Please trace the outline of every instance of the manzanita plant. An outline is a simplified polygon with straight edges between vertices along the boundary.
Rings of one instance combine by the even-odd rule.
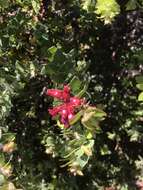
[[[14,190],[18,189],[27,190],[76,190],[85,189],[94,190],[113,189],[124,190],[142,188],[143,139],[142,116],[142,102],[139,103],[136,98],[139,92],[133,87],[135,74],[141,75],[142,71],[143,53],[138,51],[142,45],[142,10],[138,10],[143,6],[142,0],[74,0],[67,1],[59,0],[0,0],[0,151],[0,190]],[[142,77],[138,77],[138,89],[142,91]],[[47,86],[44,95],[41,93],[43,86]],[[142,101],[143,96],[141,92],[138,99]]]

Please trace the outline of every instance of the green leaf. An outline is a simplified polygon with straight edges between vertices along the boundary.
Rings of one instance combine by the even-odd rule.
[[[83,114],[83,111],[82,110],[78,112],[70,121],[70,125],[73,125],[78,122]]]
[[[132,113],[136,116],[143,116],[143,109],[141,110],[133,111]],[[130,121],[131,123],[131,120]]]
[[[40,1],[38,0],[33,0],[31,1],[32,5],[32,6],[36,14],[38,14],[38,13],[40,9]]]
[[[83,0],[82,6],[84,10],[85,10],[89,12],[91,12],[95,10],[95,6],[96,2],[95,0]]]
[[[86,137],[87,139],[91,139],[93,136],[91,132],[88,132]]]
[[[136,81],[139,85],[140,83],[143,84],[143,76],[138,76],[136,77]]]
[[[99,132],[100,132],[98,122],[99,124],[99,121],[103,120],[106,115],[107,114],[103,111],[95,107],[89,106],[84,110],[83,118],[82,116],[81,122],[84,126],[90,130],[95,130],[95,129]]]
[[[87,83],[85,86],[84,84],[84,88],[77,94],[77,97],[81,98],[86,92],[88,87]]]
[[[5,163],[5,159],[3,154],[1,152],[0,157],[0,167],[4,165]]]
[[[95,111],[95,117],[105,117],[107,114],[102,110],[97,108]]]
[[[129,190],[129,188],[127,184],[122,186],[121,186],[120,190]]]
[[[134,130],[130,130],[128,133],[130,137],[130,141],[132,142],[137,141],[140,135],[139,132]]]
[[[109,150],[107,145],[105,145],[100,149],[101,155],[105,156],[103,155],[107,155],[111,154],[111,151]]]
[[[143,92],[141,92],[138,97],[138,101],[143,101]]]
[[[57,48],[53,46],[54,47],[49,48],[48,53],[48,59],[50,63],[49,63],[42,68],[42,74],[46,74],[50,75],[50,78],[55,82],[60,83],[64,83],[66,79],[70,73],[70,72],[72,73],[74,67],[75,61],[74,56],[74,52],[72,49],[69,53],[65,53],[59,48]]]
[[[117,134],[108,132],[107,134],[109,139],[114,140],[116,136],[116,135]]]
[[[51,63],[54,59],[55,54],[57,51],[57,47],[53,46],[52,47],[48,49],[48,59]]]
[[[9,182],[5,183],[1,188],[0,186],[0,190],[16,190],[16,189],[13,183]]]
[[[89,144],[88,145],[92,148],[94,145],[94,140],[92,138],[90,141],[89,139]]]
[[[64,129],[64,125],[63,124],[62,125],[58,119],[57,121],[57,126],[62,129]]]
[[[94,112],[94,116],[100,118],[101,117],[105,117],[107,114],[102,110],[98,108],[90,106],[89,106],[85,109],[85,113],[87,113],[87,114],[92,112],[93,114]]]
[[[132,10],[136,9],[137,5],[137,1],[135,0],[129,0],[127,4],[126,5],[126,10]]]
[[[2,138],[4,142],[10,142],[15,140],[15,134],[13,133],[7,133],[3,134]]]
[[[81,148],[75,152],[76,157],[79,158],[84,154],[84,152]]]
[[[1,173],[0,175],[0,186],[4,184],[5,180],[5,178]]]
[[[6,8],[7,8],[10,2],[7,0],[0,0],[0,8],[3,8],[1,9]]]
[[[73,78],[70,83],[71,84],[69,84],[71,88],[74,95],[75,95],[81,91],[81,86],[82,82],[80,81],[78,77],[73,77]]]
[[[138,84],[136,85],[139,90],[143,90],[143,84]]]
[[[97,0],[96,6],[96,10],[95,13],[99,15],[100,15],[101,20],[103,20],[105,24],[110,24],[114,19],[114,17],[120,13],[120,7],[118,3],[117,4],[116,0]]]
[[[82,169],[88,162],[88,157],[86,157],[86,159],[79,158],[78,157],[77,162]]]
[[[85,127],[90,130],[95,130],[95,132],[98,127],[99,129],[99,124],[98,126],[99,120],[96,118],[94,118],[94,112],[90,112],[92,113],[84,114],[84,115],[81,121],[81,122],[83,125]]]

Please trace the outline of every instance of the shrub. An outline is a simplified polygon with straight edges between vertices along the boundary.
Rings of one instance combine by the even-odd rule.
[[[142,182],[142,117],[143,113],[142,104],[137,98],[140,91],[135,86],[142,90],[142,79],[141,74],[143,70],[142,63],[143,59],[142,40],[142,1],[117,1],[113,0],[105,1],[100,0],[94,1],[89,0],[79,1],[65,1],[16,0],[10,0],[0,1],[0,21],[1,25],[0,36],[0,103],[1,107],[0,116],[0,147],[1,151],[0,158],[0,189],[52,190],[105,189],[136,189]],[[142,91],[138,98],[142,101]]]

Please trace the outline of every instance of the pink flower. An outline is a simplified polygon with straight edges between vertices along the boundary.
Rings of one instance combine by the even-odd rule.
[[[51,96],[58,99],[62,101],[62,102],[63,103],[58,106],[53,107],[53,108],[48,110],[50,115],[53,117],[57,116],[58,115],[60,116],[60,120],[61,122],[66,128],[70,126],[69,124],[70,118],[71,120],[74,116],[77,108],[84,104],[84,100],[74,96],[75,97],[71,97],[70,91],[70,87],[66,85],[65,85],[63,90],[52,89],[48,89],[46,92],[46,95]]]

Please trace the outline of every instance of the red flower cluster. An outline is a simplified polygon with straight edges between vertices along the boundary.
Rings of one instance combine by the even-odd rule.
[[[65,85],[63,90],[52,89],[48,89],[46,92],[46,95],[51,96],[60,100],[63,102],[62,104],[53,108],[48,110],[50,114],[53,117],[57,116],[55,115],[60,115],[60,120],[61,122],[66,128],[69,127],[69,120],[73,118],[74,115],[76,110],[75,109],[82,105],[84,102],[84,100],[74,96],[75,97],[71,97],[70,91],[70,87],[66,85]]]

